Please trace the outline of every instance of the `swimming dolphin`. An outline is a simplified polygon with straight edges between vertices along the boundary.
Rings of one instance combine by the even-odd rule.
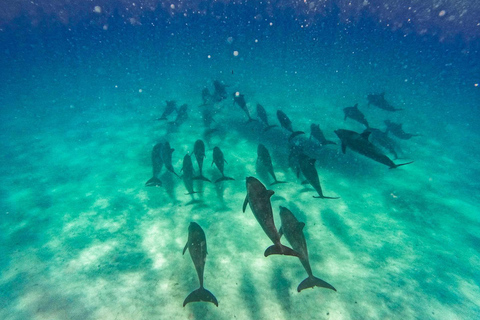
[[[313,196],[314,198],[331,199],[339,199],[339,197],[328,197],[323,195],[323,193],[317,171],[315,167],[315,163],[316,159],[311,158],[306,155],[301,153],[298,158],[299,162],[299,166],[302,173],[307,180],[306,181],[311,184],[313,188],[318,192],[318,196]]]
[[[169,101],[167,99],[166,104],[166,106],[162,115],[159,119],[158,117],[157,120],[167,120],[167,118],[170,114],[176,110],[176,101],[173,100]]]
[[[178,176],[178,175],[174,170],[172,163],[172,154],[175,149],[171,148],[169,142],[165,142],[163,145],[161,153],[163,162],[168,171],[169,171]]]
[[[228,96],[226,89],[227,85],[226,85],[221,82],[217,80],[216,79],[213,83],[214,87],[213,99],[215,102],[219,102],[227,98]]]
[[[392,169],[401,166],[413,163],[413,161],[406,163],[400,164],[396,164],[389,158],[384,154],[374,145],[368,140],[369,134],[370,136],[370,131],[366,130],[361,134],[350,130],[339,129],[335,131],[335,132],[341,141],[342,152],[345,153],[347,147],[358,153],[359,153],[378,162],[388,166]]]
[[[280,183],[287,183],[284,181],[278,181],[274,172],[271,158],[268,150],[263,144],[259,144],[257,150],[257,164],[260,164],[259,163],[264,166],[273,178],[274,182],[270,184],[272,185]]]
[[[334,287],[328,283],[318,278],[313,275],[309,261],[307,246],[303,231],[305,223],[299,222],[290,210],[284,207],[280,206],[280,216],[282,225],[279,231],[280,236],[284,235],[292,247],[299,255],[299,259],[309,276],[298,285],[297,290],[299,292],[306,288],[321,287],[327,288],[336,291]]]
[[[203,141],[199,139],[195,142],[194,147],[194,153],[199,169],[199,175],[193,178],[195,180],[201,180],[211,182],[208,178],[204,177],[202,172],[204,157],[205,159],[205,146]]]
[[[178,127],[185,122],[188,118],[188,114],[187,112],[188,106],[187,104],[183,104],[183,105],[179,107],[177,111],[177,115],[174,121],[172,122],[170,122],[170,124]]]
[[[223,152],[221,151],[219,147],[215,146],[213,150],[213,157],[212,166],[214,162],[215,164],[223,176],[215,181],[215,183],[216,183],[227,180],[234,180],[233,178],[225,176],[224,173],[224,163],[226,163],[226,161],[224,158]]]
[[[277,127],[277,125],[269,125],[268,121],[268,117],[266,112],[264,108],[261,104],[257,104],[257,115],[260,120],[261,120],[266,127],[262,130],[265,132],[269,130],[274,127]]]
[[[290,141],[295,137],[305,133],[302,131],[294,131],[292,127],[292,123],[291,121],[285,113],[280,110],[277,110],[277,117],[282,127],[291,132],[291,134],[288,139]]]
[[[397,137],[404,140],[407,140],[413,137],[418,136],[420,135],[418,134],[413,134],[407,133],[403,130],[402,125],[403,124],[393,122],[389,120],[385,120],[384,122],[387,126],[386,133],[390,132]]]
[[[370,141],[374,144],[379,146],[387,150],[392,154],[396,160],[398,158],[397,149],[398,148],[394,141],[388,136],[388,132],[384,132],[379,129],[369,127],[367,130],[371,132],[370,137]]]
[[[161,152],[163,145],[162,143],[158,143],[153,146],[151,157],[153,170],[153,175],[151,179],[150,179],[146,182],[146,186],[162,186],[162,182],[158,179],[158,175],[159,175],[163,166],[163,161],[161,156]]]
[[[310,139],[313,137],[318,140],[321,145],[333,144],[337,144],[334,142],[326,139],[323,133],[318,124],[311,124],[311,130]]]
[[[191,292],[184,301],[183,306],[191,302],[200,302],[198,301],[213,302],[218,308],[218,303],[216,297],[211,292],[204,288],[203,283],[204,268],[207,254],[207,246],[205,234],[202,228],[196,222],[191,222],[188,229],[188,239],[183,251],[183,255],[188,247],[188,249],[196,270],[200,284],[200,288]]]
[[[256,121],[255,119],[251,118],[250,113],[246,104],[246,102],[243,94],[237,92],[233,94],[234,100],[234,104],[236,104],[244,111],[248,118],[247,124],[248,123],[252,121]]]
[[[376,106],[381,109],[388,111],[393,111],[391,112],[400,111],[404,109],[398,109],[394,107],[384,98],[385,92],[384,92],[380,94],[371,94],[367,95],[368,105],[372,105]]]
[[[369,128],[369,125],[364,115],[358,108],[358,104],[356,104],[352,107],[347,107],[343,109],[344,115],[344,119],[345,121],[348,117],[349,118],[358,122],[362,124],[367,128]]]
[[[188,153],[184,156],[183,163],[182,171],[183,173],[182,178],[185,186],[188,192],[187,194],[193,195],[194,193],[198,193],[193,190],[193,185],[194,171],[192,162],[191,157]]]
[[[248,203],[255,217],[266,234],[275,245],[269,247],[265,250],[264,255],[266,257],[272,254],[277,254],[295,256],[299,257],[299,254],[290,248],[281,244],[280,240],[280,236],[274,224],[273,212],[270,200],[270,198],[275,192],[271,190],[267,190],[263,184],[257,179],[253,177],[246,177],[246,184],[247,194],[243,206],[243,212],[245,212]]]

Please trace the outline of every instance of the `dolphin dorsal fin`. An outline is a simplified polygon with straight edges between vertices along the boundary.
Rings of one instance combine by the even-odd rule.
[[[366,130],[360,134],[361,137],[367,140],[368,140],[369,137],[371,133],[371,131],[367,130]]]
[[[242,209],[243,211],[244,212],[245,212],[247,204],[248,204],[248,193],[247,196],[245,198]]]
[[[270,198],[275,192],[272,190],[266,190],[266,195]]]
[[[353,107],[353,108],[358,109],[358,103],[356,103]]]
[[[300,231],[303,230],[304,226],[305,228],[305,223],[303,222],[298,222],[297,226]]]

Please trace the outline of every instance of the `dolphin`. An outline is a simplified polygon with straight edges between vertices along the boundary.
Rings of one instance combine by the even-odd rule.
[[[214,85],[214,89],[213,98],[214,102],[219,102],[227,98],[228,96],[226,89],[227,85],[226,85],[221,82],[217,80],[214,80],[213,85]]]
[[[379,129],[369,127],[367,130],[371,132],[370,136],[370,140],[372,143],[377,145],[389,151],[394,157],[396,159],[398,158],[397,149],[398,148],[394,141],[388,136],[388,132],[384,132]]]
[[[208,88],[204,88],[202,91],[202,99],[203,105],[207,105],[211,103],[213,103],[213,98],[211,93],[210,92]]]
[[[182,176],[184,184],[188,192],[187,194],[193,195],[194,193],[198,193],[193,190],[193,185],[194,171],[192,162],[191,157],[188,153],[184,157],[183,162],[183,166],[182,168],[183,174]]]
[[[313,137],[319,141],[322,146],[324,145],[331,144],[337,144],[334,142],[326,139],[322,131],[319,126],[320,125],[315,124],[311,124],[311,130],[310,139]]]
[[[159,119],[158,117],[157,120],[167,120],[167,118],[170,114],[176,110],[176,101],[173,100],[169,101],[167,99],[166,104],[166,106],[162,115]]]
[[[243,94],[241,94],[238,92],[237,92],[233,94],[234,100],[234,102],[233,103],[238,105],[245,113],[247,115],[248,119],[247,123],[254,121],[256,121],[255,119],[251,118],[250,113],[246,104],[246,102]]]
[[[344,119],[345,121],[348,117],[349,118],[358,122],[362,124],[367,128],[369,128],[369,125],[364,115],[358,108],[358,104],[356,104],[352,107],[347,107],[343,109],[344,115]]]
[[[202,228],[196,222],[191,222],[188,229],[188,239],[183,251],[183,255],[188,247],[188,249],[196,270],[200,284],[200,288],[191,292],[184,301],[183,306],[191,302],[198,302],[200,301],[211,302],[218,307],[218,303],[216,297],[211,292],[204,288],[203,283],[204,268],[207,254],[207,246],[205,234]]]
[[[306,155],[301,153],[298,158],[299,162],[299,166],[302,173],[306,179],[306,182],[310,183],[317,192],[319,196],[313,196],[314,198],[331,199],[339,199],[339,197],[330,197],[324,196],[320,183],[317,171],[315,167],[315,163],[316,159],[311,158]]]
[[[248,203],[255,217],[266,234],[275,245],[269,247],[265,250],[264,255],[266,257],[272,254],[277,254],[295,256],[299,257],[299,254],[290,248],[281,244],[280,240],[280,236],[274,224],[273,212],[270,200],[271,196],[275,193],[271,190],[267,190],[263,184],[257,179],[253,177],[246,177],[246,184],[247,194],[243,206],[243,212],[245,212]]]
[[[258,118],[262,121],[265,126],[266,126],[263,131],[265,132],[269,130],[274,127],[277,127],[277,125],[269,125],[268,121],[268,117],[266,112],[264,108],[261,104],[257,104],[257,114]]]
[[[398,109],[394,107],[384,98],[385,92],[384,92],[380,94],[371,94],[367,95],[368,105],[373,105],[381,109],[392,112],[404,110],[402,109]]]
[[[370,136],[370,131],[366,130],[361,134],[350,130],[339,129],[334,131],[341,141],[342,152],[345,153],[347,147],[358,153],[390,167],[390,169],[397,168],[397,167],[413,163],[413,161],[406,163],[400,164],[396,164],[389,158],[384,154],[374,145],[368,140],[369,134]]]
[[[188,106],[187,104],[183,104],[183,105],[179,107],[177,111],[177,115],[174,121],[172,122],[170,122],[170,124],[178,127],[184,123],[188,118],[188,114],[187,112]]]
[[[226,161],[224,158],[223,152],[221,151],[219,147],[215,146],[213,150],[213,157],[212,166],[214,162],[215,164],[223,176],[215,181],[215,183],[216,183],[227,180],[234,180],[233,178],[225,176],[224,173],[224,163],[226,163]]]
[[[384,122],[387,127],[386,132],[386,133],[390,132],[397,137],[404,140],[407,140],[413,137],[418,136],[420,135],[418,134],[413,134],[407,133],[403,130],[402,125],[403,124],[393,122],[389,120],[385,120]]]
[[[202,170],[203,166],[203,162],[205,157],[205,146],[203,141],[199,139],[195,142],[194,147],[194,153],[199,169],[199,175],[192,178],[195,180],[201,180],[211,182],[210,180],[203,176]]]
[[[171,148],[169,142],[165,142],[163,145],[161,154],[162,156],[163,163],[164,163],[167,170],[178,176],[177,172],[176,174],[175,172],[172,163],[172,154],[175,149]]]
[[[161,155],[161,153],[163,145],[162,143],[156,143],[152,149],[151,160],[152,158],[153,175],[151,179],[150,179],[146,182],[146,186],[162,186],[162,182],[158,179],[158,175],[159,175],[163,166],[163,161]]]
[[[284,235],[293,248],[299,255],[299,259],[309,276],[298,285],[297,290],[299,292],[306,288],[321,287],[327,288],[336,291],[336,289],[331,285],[323,280],[317,278],[313,275],[309,261],[307,246],[303,231],[304,226],[305,228],[305,223],[299,222],[290,210],[284,207],[280,206],[280,216],[282,225],[279,231],[280,236]]]
[[[282,127],[291,132],[291,134],[288,139],[290,141],[295,137],[305,133],[302,131],[294,131],[292,127],[292,123],[291,121],[285,113],[280,110],[277,110],[277,117]]]
[[[270,184],[272,185],[280,183],[287,183],[284,181],[278,181],[274,172],[271,158],[268,150],[263,144],[259,144],[257,150],[257,166],[259,163],[264,166],[273,178],[274,182]]]

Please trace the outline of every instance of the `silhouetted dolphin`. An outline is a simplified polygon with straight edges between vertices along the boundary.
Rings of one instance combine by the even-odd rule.
[[[314,198],[331,199],[339,199],[339,197],[330,197],[324,196],[320,183],[317,171],[315,167],[315,163],[316,159],[311,158],[301,152],[298,157],[299,165],[301,171],[304,176],[307,180],[317,192],[319,196],[313,196]]]
[[[282,225],[279,232],[280,236],[284,235],[293,248],[299,255],[299,259],[309,276],[299,284],[296,291],[301,292],[303,289],[316,287],[323,287],[337,291],[334,287],[325,281],[315,277],[313,275],[309,261],[307,246],[303,231],[305,223],[299,222],[290,210],[284,207],[280,206],[280,216]]]
[[[352,107],[347,107],[343,109],[344,115],[344,119],[345,121],[348,117],[349,118],[358,122],[366,126],[366,128],[369,128],[369,125],[364,115],[358,108],[358,104],[356,104]]]
[[[213,150],[213,157],[212,166],[214,162],[215,164],[223,176],[215,181],[215,183],[216,183],[227,180],[234,180],[233,178],[225,176],[224,173],[224,163],[226,163],[226,161],[224,158],[223,152],[221,151],[219,147],[215,146]]]
[[[244,111],[248,118],[247,124],[248,123],[252,121],[256,121],[255,119],[251,118],[250,113],[246,104],[246,102],[243,94],[241,94],[238,92],[237,92],[233,94],[234,100],[234,104],[236,104]]]
[[[384,92],[380,94],[370,94],[367,96],[368,104],[369,105],[373,104],[372,105],[376,106],[381,109],[394,112],[395,111],[400,111],[404,109],[398,109],[394,107],[384,98],[385,92]]]
[[[372,143],[377,145],[387,150],[394,155],[395,160],[396,159],[398,158],[397,151],[396,151],[398,147],[397,146],[393,140],[389,137],[387,132],[384,132],[379,129],[373,128],[371,128],[371,127],[367,130],[371,132],[370,136],[370,140]]]
[[[270,198],[275,192],[271,190],[267,190],[263,184],[257,179],[253,177],[246,177],[246,184],[247,194],[243,206],[243,212],[245,212],[248,203],[255,217],[266,234],[270,238],[274,245],[267,248],[264,253],[266,257],[272,254],[279,254],[299,257],[299,254],[290,248],[281,244],[280,240],[280,236],[274,224],[273,212],[270,200]]]
[[[313,137],[318,140],[321,145],[333,144],[337,144],[334,142],[326,139],[322,131],[319,126],[320,125],[315,124],[311,124],[311,130],[310,139]]]
[[[274,172],[271,158],[268,150],[263,144],[259,144],[257,150],[257,164],[261,163],[264,167],[270,174],[273,177],[274,181],[271,185],[277,184],[280,183],[287,183],[284,181],[278,181]]]
[[[162,156],[163,163],[164,163],[167,170],[178,176],[178,175],[174,170],[172,163],[172,154],[175,149],[171,148],[169,142],[165,142],[163,145],[161,154]]]
[[[171,124],[178,127],[185,122],[188,118],[188,114],[187,112],[188,106],[187,104],[183,104],[183,105],[179,107],[177,111],[177,115],[174,121],[169,123]]]
[[[370,136],[370,131],[366,130],[361,134],[350,130],[339,129],[335,131],[335,132],[340,139],[341,143],[342,152],[345,153],[347,147],[358,153],[359,153],[378,162],[386,165],[390,167],[390,169],[396,168],[404,165],[411,164],[413,161],[406,163],[400,164],[396,164],[384,154],[374,145],[368,140],[369,134]]]
[[[403,130],[402,125],[403,124],[396,123],[389,120],[385,120],[384,122],[387,126],[386,133],[390,132],[397,137],[404,140],[407,140],[413,137],[418,136],[420,135],[416,134],[413,134],[407,133]]]
[[[304,133],[303,131],[294,131],[292,127],[292,123],[291,121],[285,113],[280,110],[277,110],[277,117],[282,127],[291,132],[291,135],[290,135],[288,140],[290,141],[295,137],[301,134],[305,134]]]
[[[187,194],[193,195],[194,193],[198,193],[193,190],[193,183],[194,171],[192,162],[191,157],[188,153],[184,156],[183,163],[182,171],[183,173],[182,178],[185,186],[188,192]]]
[[[208,88],[204,88],[202,91],[202,99],[203,105],[206,105],[214,102],[213,99],[213,98]]]
[[[199,175],[193,178],[195,180],[201,180],[211,182],[210,180],[203,176],[202,170],[203,166],[203,162],[205,157],[205,146],[203,141],[199,139],[195,142],[194,147],[194,153],[199,169]]]
[[[266,112],[263,106],[259,104],[257,104],[257,115],[258,117],[264,124],[266,126],[263,131],[265,132],[269,130],[274,127],[277,127],[277,125],[269,125],[268,121],[268,117]]]
[[[161,154],[161,152],[163,145],[162,143],[158,143],[153,146],[151,157],[153,170],[153,175],[151,179],[150,179],[146,182],[146,186],[162,186],[162,182],[158,179],[158,175],[159,175],[163,166],[163,162]]]
[[[166,106],[163,113],[162,112],[162,116],[156,120],[167,120],[167,118],[170,114],[176,110],[176,101],[172,100],[170,101],[166,101]]]
[[[213,302],[218,308],[218,303],[216,297],[211,292],[204,288],[203,283],[204,268],[207,254],[207,246],[205,234],[202,228],[196,222],[191,222],[188,229],[189,233],[187,242],[184,248],[183,253],[188,249],[196,270],[200,284],[200,288],[191,292],[184,301],[183,306],[191,302],[200,302],[198,301]]]
[[[213,98],[215,102],[219,102],[227,98],[228,96],[226,89],[227,85],[226,85],[221,82],[217,80],[216,80],[213,82],[214,88]]]

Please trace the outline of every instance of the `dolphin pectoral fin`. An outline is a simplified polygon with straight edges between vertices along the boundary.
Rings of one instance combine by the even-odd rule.
[[[328,199],[340,199],[340,197],[329,197],[325,196],[321,195],[323,196],[313,196],[313,198]]]
[[[404,163],[396,165],[390,167],[389,169],[394,169],[398,167],[410,164],[414,162],[415,161],[411,161],[411,162]]]
[[[210,302],[214,304],[218,307],[218,302],[216,298],[211,292],[206,289],[202,287],[198,289],[191,292],[184,301],[183,306],[185,307],[187,303],[193,302],[197,302],[201,301]]]
[[[212,181],[202,175],[199,176],[191,178],[194,180],[200,180],[210,182]]]
[[[277,127],[277,125],[268,125],[267,127],[263,129],[263,132],[265,132],[275,127]]]
[[[342,141],[341,148],[344,155],[346,152],[346,144],[343,142]]]
[[[162,186],[162,182],[157,178],[155,177],[153,177],[147,181],[145,185],[146,186],[150,186],[148,187],[155,186],[153,187]]]
[[[311,276],[302,281],[297,288],[297,291],[300,292],[305,289],[310,288],[317,287],[321,287],[331,289],[335,291],[337,291],[333,286],[326,282],[320,279],[313,276]]]
[[[224,176],[220,178],[215,181],[215,183],[221,182],[222,181],[231,180],[235,180],[235,179],[230,177]]]
[[[300,257],[299,253],[288,247],[280,244],[281,245],[273,245],[269,247],[265,250],[264,255],[266,257],[273,254],[284,255],[299,257]]]
[[[276,180],[276,181],[270,184],[271,185],[279,184],[286,183],[288,182],[286,181],[280,181]]]
[[[245,198],[242,209],[243,211],[244,212],[245,212],[247,204],[248,204],[248,194]]]
[[[309,181],[307,180],[305,180],[300,183],[303,185],[309,184]]]
[[[188,247],[189,242],[187,240],[187,242],[183,250],[182,256],[183,255],[184,255]]]

